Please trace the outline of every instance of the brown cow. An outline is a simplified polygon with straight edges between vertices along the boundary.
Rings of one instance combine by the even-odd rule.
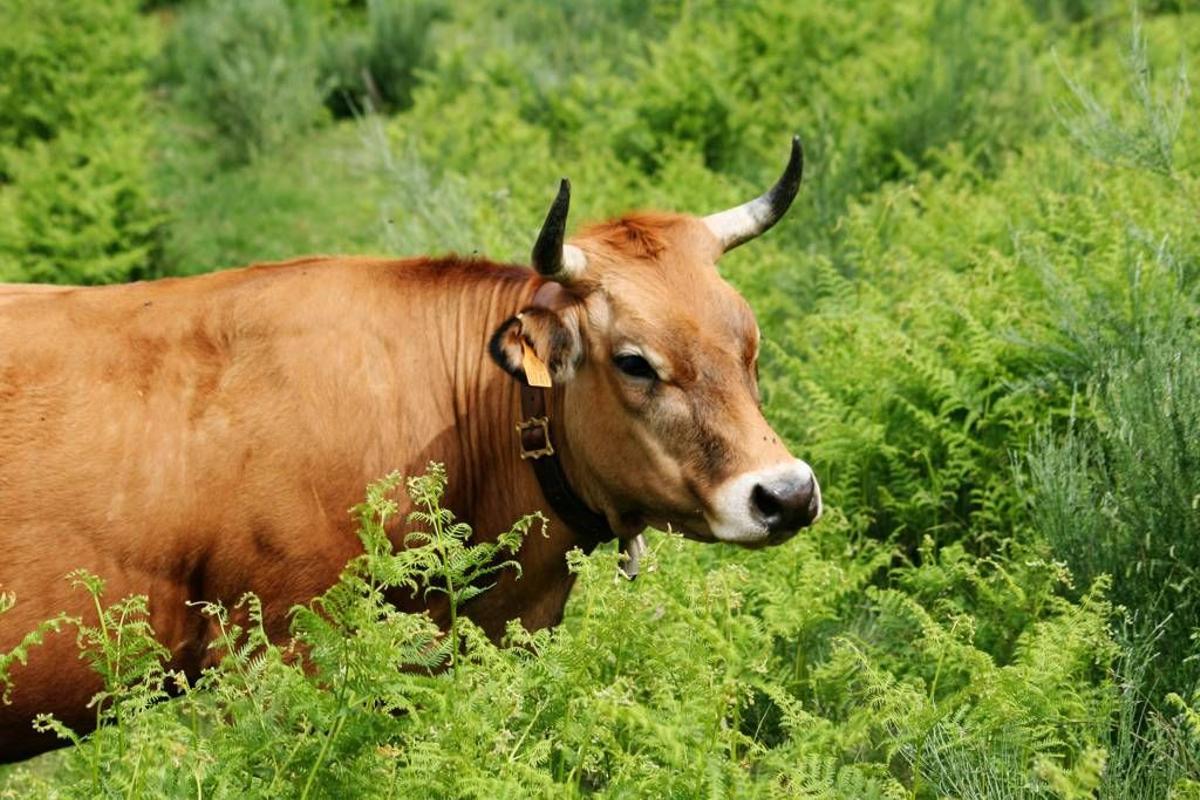
[[[17,606],[0,617],[0,653],[56,611],[95,616],[63,575],[81,566],[105,578],[108,598],[147,594],[157,635],[173,654],[173,666],[196,676],[214,632],[184,603],[204,599],[231,603],[248,591],[261,596],[270,635],[286,637],[289,609],[324,591],[361,547],[347,511],[370,481],[394,469],[417,474],[430,459],[445,463],[452,482],[445,502],[482,537],[493,536],[523,514],[546,507],[550,536],[529,536],[519,554],[524,578],[509,574],[465,610],[493,638],[515,617],[532,630],[559,622],[572,582],[564,555],[610,537],[632,542],[647,525],[672,525],[693,539],[759,545],[780,543],[820,515],[820,493],[810,468],[790,455],[760,413],[756,375],[759,333],[748,305],[715,271],[721,253],[765,231],[783,215],[798,189],[802,159],[797,140],[787,170],[773,190],[748,204],[704,218],[643,212],[591,227],[564,246],[568,187],[565,180],[533,252],[536,271],[474,259],[313,258],[187,278],[96,288],[0,287],[0,587],[17,595]],[[0,760],[23,757],[57,744],[29,727],[35,712],[50,711],[78,731],[90,728],[89,699],[98,687],[69,634],[59,634],[33,650],[27,667],[14,669],[13,703],[0,708]],[[553,388],[530,388],[524,366],[547,364]]]

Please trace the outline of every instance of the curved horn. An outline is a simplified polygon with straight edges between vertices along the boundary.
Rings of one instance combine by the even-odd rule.
[[[768,230],[779,221],[791,205],[798,191],[803,171],[803,152],[799,136],[793,136],[790,158],[782,176],[766,193],[744,204],[704,217],[703,221],[721,244],[724,253]]]
[[[570,200],[570,184],[569,179],[563,178],[556,196],[549,210],[532,252],[532,264],[539,273],[546,277],[565,282],[577,277],[581,274],[586,266],[586,257],[580,249],[572,245],[564,245],[564,236]]]

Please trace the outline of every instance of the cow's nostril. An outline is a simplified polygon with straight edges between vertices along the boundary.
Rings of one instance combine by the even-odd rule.
[[[764,484],[757,484],[752,491],[751,500],[755,513],[771,534],[793,532],[799,528],[812,523],[818,511],[814,508],[815,484],[810,475],[803,479],[789,478],[775,480]]]
[[[755,510],[765,525],[770,529],[775,528],[783,514],[783,508],[779,500],[771,490],[761,484],[757,484],[752,491],[752,502]]]

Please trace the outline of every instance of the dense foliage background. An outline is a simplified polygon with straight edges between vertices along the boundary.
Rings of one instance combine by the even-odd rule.
[[[383,585],[437,583],[468,568],[461,531],[438,508],[439,471],[409,485],[427,511],[413,528],[435,532],[423,558],[390,555],[377,526],[391,511],[381,483],[360,510],[368,553],[327,597],[296,615],[296,636],[310,648],[307,669],[251,629],[228,628],[226,662],[170,704],[154,703],[169,684],[132,599],[97,620],[66,622],[110,685],[96,712],[113,724],[69,750],[0,773],[0,796],[781,796],[815,798],[1200,798],[1200,304],[1200,124],[1186,74],[1200,40],[1200,9],[1187,2],[1154,1],[1135,9],[1107,0],[868,2],[582,0],[560,7],[531,0],[198,0],[9,0],[0,15],[0,279],[91,283],[195,272],[317,251],[474,252],[523,261],[560,173],[573,178],[575,222],[647,206],[706,213],[754,196],[778,174],[791,132],[804,136],[809,162],[801,197],[784,224],[721,262],[761,317],[768,416],[821,477],[828,505],[823,523],[777,550],[750,552],[654,536],[650,567],[636,583],[615,580],[615,553],[577,560],[580,578],[563,625],[496,650],[464,622],[453,634],[466,648],[450,670],[427,672],[453,652],[423,618],[396,614],[380,601]],[[95,578],[77,575],[81,588],[112,604]]]

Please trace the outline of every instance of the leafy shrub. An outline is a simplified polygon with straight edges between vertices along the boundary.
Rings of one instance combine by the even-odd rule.
[[[1165,97],[1158,96],[1152,84],[1152,68],[1149,62],[1148,44],[1142,29],[1140,16],[1134,13],[1130,49],[1126,57],[1130,78],[1128,107],[1133,112],[1113,113],[1085,87],[1066,77],[1074,100],[1064,115],[1063,121],[1074,139],[1095,156],[1110,163],[1128,165],[1169,177],[1176,176],[1175,152],[1189,92],[1185,60],[1180,60],[1171,88]]]
[[[305,4],[291,4],[281,0],[207,0],[184,10],[166,45],[162,76],[178,93],[180,102],[209,126],[215,136],[214,145],[229,161],[245,161],[283,145],[323,119],[322,94],[319,83],[317,35],[312,14]]]
[[[142,154],[147,138],[143,132],[113,130],[100,140],[97,133],[64,132],[50,142],[37,142],[11,159],[13,229],[1,247],[7,264],[0,266],[0,278],[8,280],[84,284],[120,282],[152,275],[158,244],[157,233],[163,219],[154,209]]]
[[[0,279],[76,283],[102,283],[152,275],[161,218],[151,195],[145,157],[150,137],[141,85],[149,51],[146,28],[134,2],[17,0],[0,8],[0,28],[6,32],[0,43],[0,212]]]
[[[141,111],[142,70],[148,56],[144,25],[136,13],[136,4],[126,2],[108,3],[71,0],[60,3],[16,0],[0,9],[0,22],[6,33],[0,44],[0,138],[1,154],[28,146],[31,141],[51,141],[64,131],[84,132],[85,128],[115,116],[135,115]],[[0,160],[0,178],[10,175],[4,161]]]
[[[366,0],[366,26],[360,26],[357,19],[337,27],[322,39],[322,73],[327,106],[340,117],[368,108],[384,111],[401,110],[411,105],[412,93],[419,80],[418,71],[433,65],[430,26],[448,16],[448,8],[444,0]]]

